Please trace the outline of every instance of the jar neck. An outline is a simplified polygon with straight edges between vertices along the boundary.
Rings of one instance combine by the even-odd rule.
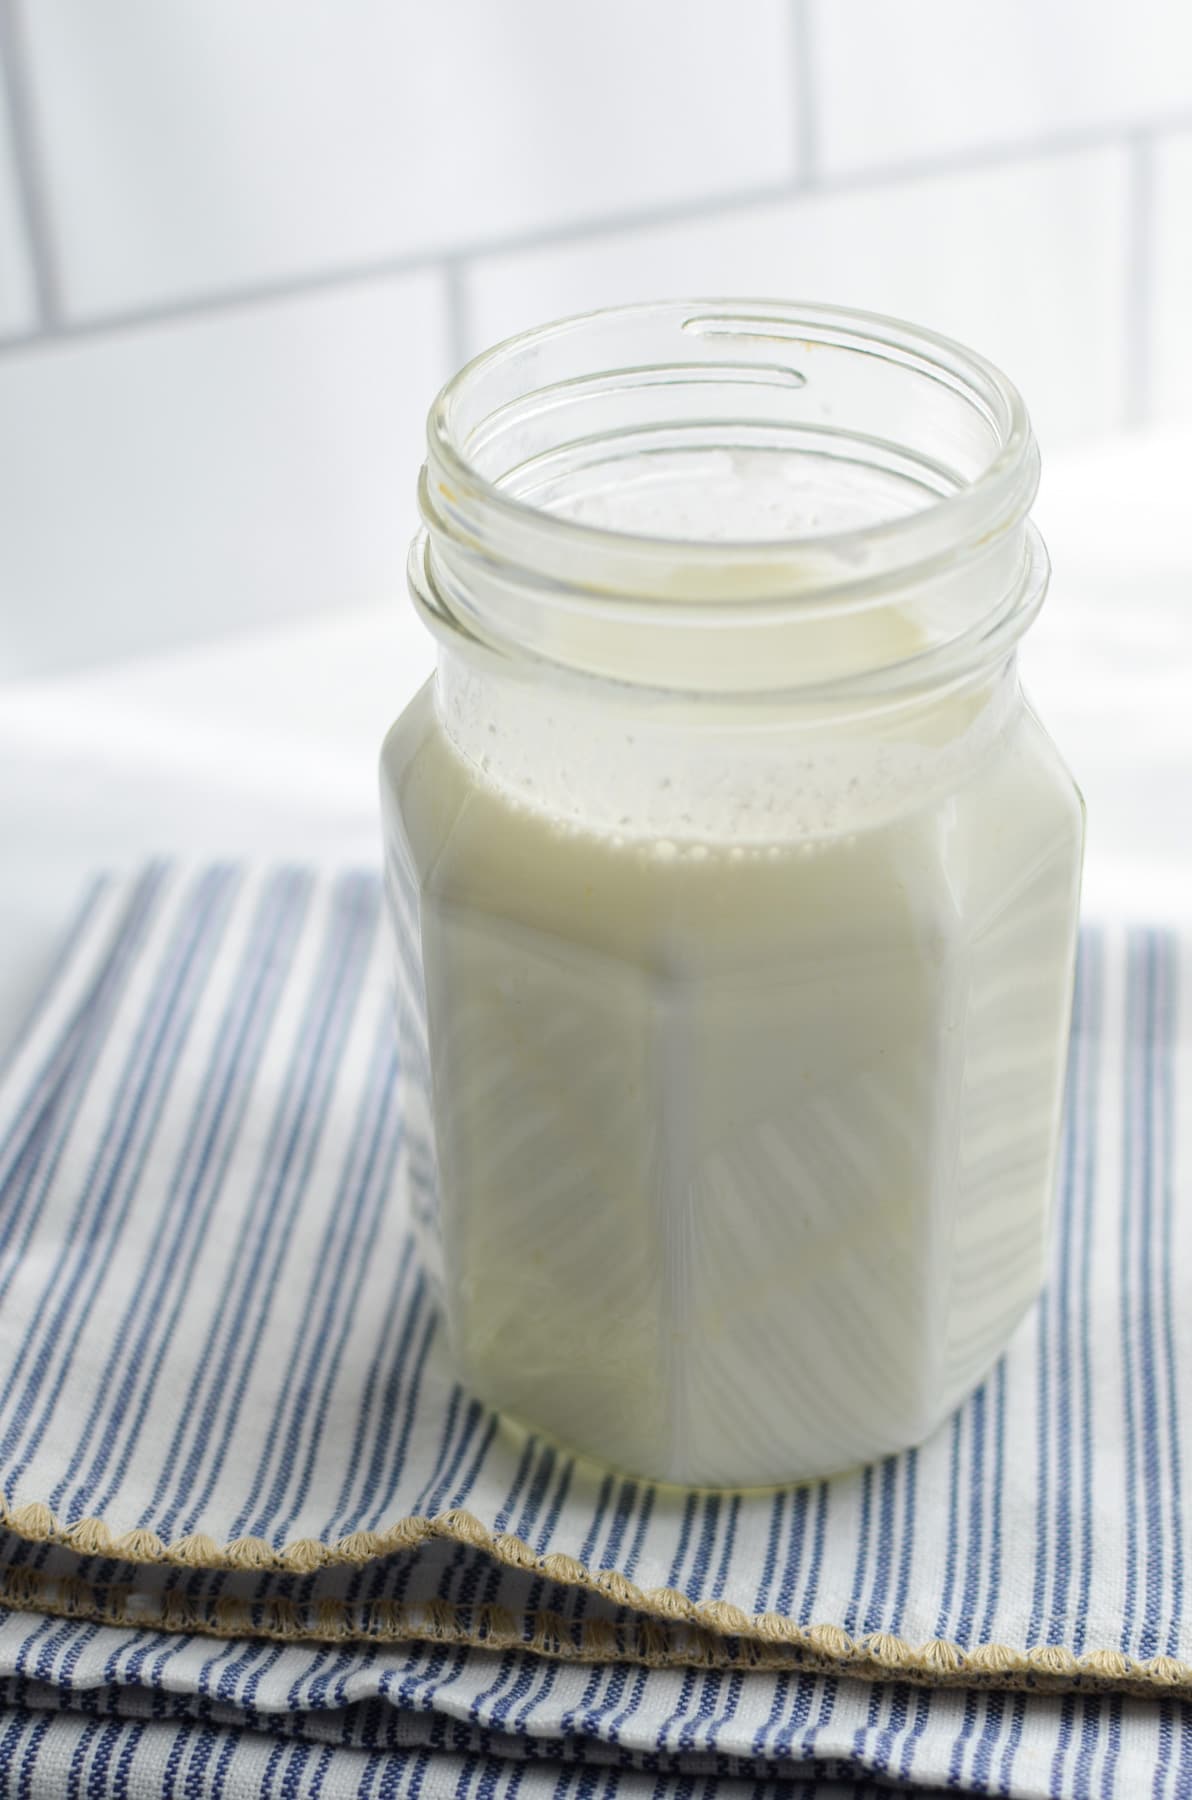
[[[1020,398],[1003,376],[959,345],[890,320],[828,308],[752,303],[672,302],[565,320],[498,347],[461,371],[432,407],[419,494],[423,525],[410,556],[411,591],[430,629],[471,657],[536,666],[544,673],[688,695],[857,698],[951,685],[1005,661],[1043,598],[1047,558],[1027,516],[1038,478],[1038,454]]]
[[[684,844],[786,845],[878,828],[961,783],[1006,729],[1020,701],[1015,656],[944,687],[869,701],[826,700],[797,707],[756,698],[660,694],[611,683],[571,684],[443,647],[436,672],[436,703],[442,731],[477,780],[492,788],[510,805],[540,814],[561,827],[629,841],[645,839]]]
[[[410,591],[442,648],[437,697],[445,732],[464,758],[508,797],[577,827],[656,839],[779,842],[871,827],[958,781],[997,734],[1015,700],[1014,648],[1046,592],[1047,556],[1027,515],[1038,480],[1038,454],[1020,396],[998,371],[956,343],[892,320],[832,308],[759,302],[675,302],[619,309],[555,323],[498,346],[462,370],[433,405],[419,493],[423,527],[410,552]]]
[[[711,595],[701,594],[697,571],[678,561],[651,594],[601,591],[594,562],[585,566],[579,548],[573,582],[533,575],[438,533],[420,533],[411,551],[410,590],[435,635],[479,660],[538,667],[551,674],[691,696],[782,697],[794,704],[832,695],[866,697],[949,686],[1005,659],[1037,612],[1046,591],[1048,566],[1041,538],[1024,518],[985,542],[900,574],[854,575],[838,588],[802,587],[800,557],[776,554],[765,570],[745,565],[721,569]]]

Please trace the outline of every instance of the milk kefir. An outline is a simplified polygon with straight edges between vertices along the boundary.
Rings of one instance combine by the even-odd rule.
[[[591,436],[558,424],[482,476],[561,528],[544,552],[515,556],[480,507],[470,536],[466,478],[431,458],[424,498],[431,534],[415,553],[415,594],[443,644],[439,673],[392,729],[381,760],[387,880],[395,928],[410,1199],[461,1380],[491,1404],[620,1469],[685,1483],[741,1486],[828,1473],[921,1440],[987,1371],[1043,1280],[1062,1097],[1082,840],[1078,792],[1017,686],[1013,640],[1041,594],[1042,561],[1013,497],[951,549],[869,550],[866,527],[900,518],[926,530],[982,472],[962,465],[933,476],[883,464],[815,478],[816,445],[688,453],[683,416],[660,460],[576,452]],[[800,397],[815,383],[814,332],[844,331],[824,313],[802,325]],[[647,539],[691,541],[665,565]],[[996,417],[979,422],[992,441],[1012,429]]]

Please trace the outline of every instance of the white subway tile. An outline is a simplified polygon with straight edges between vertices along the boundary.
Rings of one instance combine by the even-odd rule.
[[[785,180],[795,163],[786,0],[758,0],[734,10],[715,0],[604,0],[599,8],[538,0],[452,0],[412,7],[383,0],[253,0],[177,0],[166,7],[114,0],[98,8],[69,0],[40,0],[28,9],[28,30],[69,305],[76,315],[176,300],[197,292],[281,280],[307,269],[370,262]]]
[[[471,273],[468,290],[474,349],[544,319],[607,304],[672,295],[792,297],[853,305],[902,316],[952,334],[996,360],[1019,383],[1045,445],[1118,424],[1123,406],[1125,171],[1123,153],[1108,150],[1048,157],[1032,163],[883,185],[728,213],[696,223],[602,237],[567,247],[482,260]]]
[[[4,81],[0,78],[0,337],[15,335],[31,328],[35,320],[34,284],[17,184],[17,176]]]
[[[1069,5],[1040,4],[1040,0],[896,0],[811,0],[820,162],[830,172],[882,166],[1148,119],[1168,112],[1192,110],[1192,9],[1180,0],[1085,0]]]
[[[1156,152],[1154,323],[1152,382],[1154,409],[1163,418],[1192,417],[1192,132],[1162,142]]]
[[[0,356],[0,592],[5,596],[0,677],[107,658],[325,609],[390,600],[402,604],[405,547],[415,520],[414,494],[426,409],[448,368],[440,282],[427,274],[147,328],[63,342]]]

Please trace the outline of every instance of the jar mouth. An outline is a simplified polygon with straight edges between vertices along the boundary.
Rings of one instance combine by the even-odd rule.
[[[623,625],[665,621],[673,650],[682,619],[738,628],[778,617],[803,622],[900,604],[899,593],[936,588],[952,568],[985,568],[985,611],[995,585],[1001,593],[999,612],[1030,616],[1011,596],[1026,560],[1022,526],[1038,483],[1038,453],[1017,389],[986,359],[937,333],[879,315],[835,306],[755,300],[670,300],[612,308],[566,318],[509,339],[473,359],[444,387],[431,408],[420,499],[426,534],[411,564],[413,594],[434,628],[457,628],[481,643],[540,655],[547,608],[554,659],[583,669],[588,651],[565,643],[567,616]],[[954,616],[947,628],[931,629],[930,648],[969,633],[973,618]],[[814,664],[799,679],[800,684],[848,672]],[[598,659],[588,672],[644,677]],[[665,686],[665,655],[651,664]]]
[[[944,523],[959,535],[970,515],[996,516],[1008,508],[1022,516],[1032,501],[1039,475],[1028,414],[1017,388],[988,360],[948,337],[884,315],[829,305],[751,300],[682,300],[638,303],[569,316],[510,337],[471,359],[440,391],[427,418],[428,449],[435,463],[478,503],[534,529],[603,546],[650,547],[668,556],[772,556],[777,549],[802,547],[811,539],[822,553],[856,552],[859,546],[902,543]],[[519,370],[541,367],[544,351],[559,350],[559,367],[568,367],[567,345],[575,345],[577,366],[587,362],[592,382],[726,368],[690,352],[711,343],[732,348],[730,367],[806,391],[816,379],[797,366],[828,347],[898,366],[917,379],[939,385],[985,423],[991,451],[983,467],[920,510],[835,531],[754,537],[708,537],[621,528],[566,516],[526,501],[484,472],[471,448],[496,412],[511,405],[510,386],[518,390],[514,404],[542,408],[553,393],[584,378],[571,372],[533,388]],[[690,360],[600,368],[599,341],[608,328],[642,326],[678,333],[676,349],[688,350]]]

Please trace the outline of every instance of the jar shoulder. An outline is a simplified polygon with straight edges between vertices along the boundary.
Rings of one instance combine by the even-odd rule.
[[[795,917],[800,941],[830,956],[909,943],[942,956],[997,918],[1025,889],[1043,881],[1074,920],[1083,838],[1083,807],[1077,788],[1050,738],[1025,702],[1015,706],[1004,731],[962,783],[923,801],[880,829],[749,849],[730,843],[620,840],[558,824],[547,815],[509,801],[447,743],[429,684],[394,724],[382,751],[382,788],[387,837],[423,901],[568,941],[622,961],[669,960],[683,943],[697,943],[708,968],[762,964],[787,955]]]
[[[434,697],[434,678],[427,681],[394,722],[382,743],[379,769],[382,818],[389,852],[399,845],[419,884],[436,860],[464,798],[463,772],[446,750],[437,718]]]

